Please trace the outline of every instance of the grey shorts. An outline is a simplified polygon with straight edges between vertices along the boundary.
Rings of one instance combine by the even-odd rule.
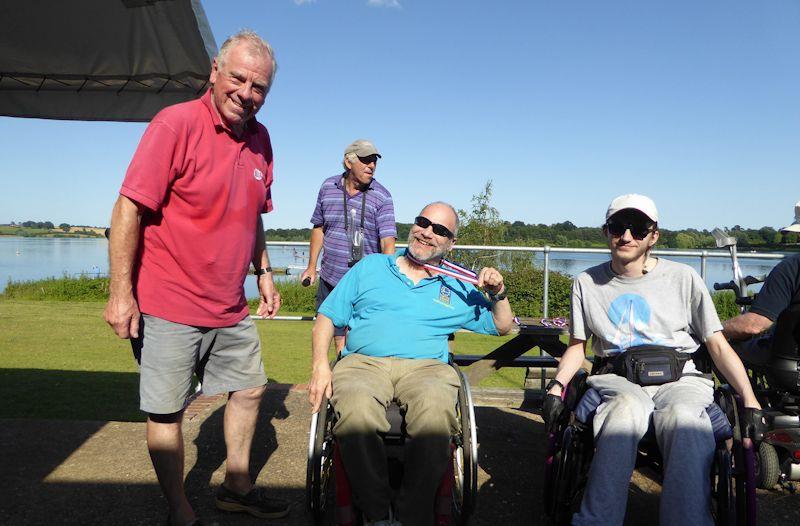
[[[316,307],[318,312],[320,306],[334,288],[335,286],[320,278],[318,281],[318,287],[316,297]],[[345,336],[346,332],[346,327],[335,327],[334,334],[336,336]]]
[[[142,318],[139,338],[131,340],[134,355],[140,366],[140,410],[154,414],[171,414],[182,410],[191,391],[193,374],[197,375],[204,393],[210,395],[247,389],[264,385],[267,381],[261,356],[259,335],[251,319],[247,317],[234,326],[219,328],[208,328],[185,325],[144,314]]]

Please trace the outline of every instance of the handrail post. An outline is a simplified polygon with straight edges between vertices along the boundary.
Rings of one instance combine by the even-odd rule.
[[[542,312],[544,318],[548,317],[549,291],[549,260],[550,246],[545,244],[543,252],[544,256],[543,289],[543,295]]]
[[[704,283],[705,283],[706,279],[707,271],[707,263],[708,251],[706,250],[702,250],[701,255],[701,271],[700,273]]]

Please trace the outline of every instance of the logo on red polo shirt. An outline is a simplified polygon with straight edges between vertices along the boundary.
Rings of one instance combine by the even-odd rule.
[[[253,174],[254,178],[259,181],[263,179],[263,174],[259,169],[255,168]]]

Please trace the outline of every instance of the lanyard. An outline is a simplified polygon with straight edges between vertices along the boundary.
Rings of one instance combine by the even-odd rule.
[[[478,283],[477,274],[470,270],[460,266],[445,259],[441,259],[441,266],[436,266],[421,262],[415,258],[406,250],[406,258],[428,270],[458,279],[470,283],[477,285]]]
[[[348,218],[347,201],[346,176],[343,176],[342,182],[343,194],[344,219],[345,227],[345,233],[348,229]],[[366,198],[366,193],[369,188],[366,188],[362,193],[362,200],[361,215],[360,226],[363,233],[364,230],[364,222]]]

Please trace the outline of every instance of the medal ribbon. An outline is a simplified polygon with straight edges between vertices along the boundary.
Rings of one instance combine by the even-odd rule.
[[[456,264],[445,259],[441,260],[441,266],[436,266],[421,262],[415,258],[407,251],[405,255],[412,262],[430,271],[438,273],[476,285],[478,284],[477,273]]]

